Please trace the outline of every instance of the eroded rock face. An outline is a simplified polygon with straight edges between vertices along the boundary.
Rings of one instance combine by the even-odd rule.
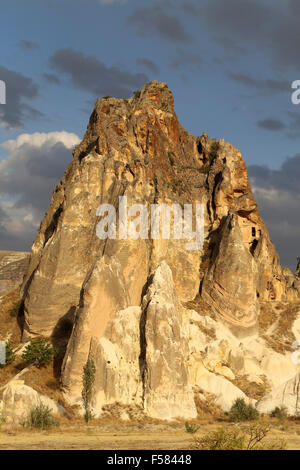
[[[183,311],[176,294],[171,271],[166,262],[162,262],[155,272],[152,282],[143,300],[141,323],[141,347],[140,365],[143,384],[143,407],[149,415],[158,418],[167,419],[179,417],[193,418],[197,417],[192,387],[188,379],[187,360],[189,348],[182,333],[183,327]]]
[[[29,253],[23,252],[18,252],[0,251],[0,296],[6,292],[13,289],[18,286],[22,284],[25,274],[28,268],[29,260]]]
[[[243,242],[242,233],[239,223],[238,216],[234,214],[230,214],[222,220],[225,220],[219,230],[219,240],[212,255],[213,261],[205,274],[202,286],[202,296],[208,303],[212,305],[219,315],[227,324],[233,328],[237,335],[241,335],[245,332],[249,335],[249,330],[256,327],[259,313],[259,306],[257,300],[257,267],[254,258]]]
[[[195,416],[194,396],[203,381],[210,393],[213,383],[218,383],[218,390],[229,389],[236,397],[233,381],[237,379],[238,360],[233,359],[242,342],[249,357],[240,370],[247,374],[247,363],[253,379],[258,383],[264,373],[262,365],[248,348],[248,337],[261,349],[269,350],[265,340],[259,337],[260,302],[293,302],[299,298],[300,279],[281,269],[278,255],[260,215],[250,187],[245,163],[240,152],[228,143],[209,139],[206,134],[196,138],[181,127],[174,111],[172,95],[166,84],[154,81],[148,84],[130,100],[103,98],[97,101],[82,143],[74,151],[72,160],[55,191],[32,248],[29,267],[23,285],[25,324],[23,336],[24,340],[37,335],[64,339],[67,345],[61,371],[62,386],[66,397],[72,403],[80,403],[82,383],[82,369],[89,356],[93,358],[97,369],[93,401],[94,412],[99,415],[103,407],[117,403],[127,406],[134,405],[151,416],[169,418]],[[97,209],[100,204],[112,204],[120,214],[120,197],[126,196],[128,205],[144,204],[150,212],[150,204],[200,204],[204,204],[205,241],[203,247],[192,251],[186,249],[187,240],[142,238],[123,240],[117,227],[116,239],[101,240],[97,235],[99,220]],[[185,306],[197,299],[202,302],[200,310],[196,312]],[[225,350],[223,359],[212,351]],[[203,379],[203,368],[213,376]],[[227,341],[231,348],[225,347],[222,341]]]
[[[300,390],[300,375],[298,374],[286,382],[274,389],[271,393],[267,395],[257,404],[257,408],[259,412],[268,414],[272,412],[276,407],[280,408],[283,407],[286,411],[289,416],[295,416],[299,417],[300,413],[300,407],[299,403],[300,395],[299,388]]]
[[[40,394],[29,386],[25,385],[22,380],[17,380],[9,383],[9,384],[4,391],[2,400],[0,403],[0,408],[1,414],[7,423],[11,423],[24,425],[29,419],[31,410],[38,405],[42,404],[48,407],[54,415],[62,415],[65,413],[65,409],[59,404],[50,398]]]

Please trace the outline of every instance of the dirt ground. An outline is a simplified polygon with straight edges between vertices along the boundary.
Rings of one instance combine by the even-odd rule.
[[[193,444],[194,436],[200,437],[222,426],[233,426],[228,423],[199,423],[201,427],[195,435],[187,434],[183,424],[173,425],[147,425],[137,424],[123,425],[113,424],[101,426],[69,425],[62,425],[58,428],[42,431],[19,428],[13,428],[5,424],[1,425],[0,434],[0,450],[190,450]],[[288,450],[300,450],[300,422],[293,422],[281,423],[274,421],[267,440],[286,440]]]

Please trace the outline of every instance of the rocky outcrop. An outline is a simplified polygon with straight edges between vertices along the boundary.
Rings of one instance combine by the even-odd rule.
[[[257,405],[257,409],[258,409],[260,413],[270,414],[276,407],[280,408],[284,408],[286,412],[289,416],[293,416],[300,417],[300,374],[297,375],[273,390],[270,394],[266,395]]]
[[[262,336],[261,323],[271,329],[274,321],[262,321],[261,302],[295,302],[299,297],[299,279],[281,268],[278,255],[260,215],[250,187],[245,163],[240,152],[222,139],[218,141],[209,139],[205,133],[197,138],[181,127],[174,111],[173,97],[166,84],[154,81],[148,84],[130,100],[123,100],[107,97],[97,101],[82,143],[73,151],[73,158],[55,191],[32,248],[29,267],[22,287],[25,321],[23,339],[41,335],[54,339],[63,338],[66,346],[61,372],[61,381],[66,399],[72,403],[80,403],[83,366],[91,356],[97,366],[93,400],[94,414],[101,414],[103,407],[119,403],[125,406],[135,406],[151,416],[167,418],[196,416],[194,397],[202,383],[207,392],[218,391],[218,395],[225,393],[232,398],[241,393],[232,382],[242,373],[258,383],[268,368],[265,364],[273,349]],[[129,211],[127,223],[131,237],[125,237],[126,224],[117,224],[121,215],[125,210],[124,197],[129,207],[142,204],[148,217],[154,205],[175,205],[179,212],[189,203],[196,211],[196,203],[204,206],[204,244],[189,250],[186,245],[194,238],[190,233],[185,239],[173,235],[178,228],[171,217],[171,237],[153,236],[141,230],[141,206],[135,206],[133,213]],[[105,214],[98,210],[100,204],[110,204],[117,210],[113,238],[99,239],[99,225]],[[199,307],[196,312],[190,304],[194,302]],[[240,350],[245,351],[245,358],[238,355]]]
[[[63,407],[50,398],[40,394],[29,386],[25,385],[23,380],[16,380],[9,383],[4,392],[3,395],[2,401],[0,401],[0,407],[1,417],[8,423],[23,425],[28,422],[31,410],[35,407],[41,404],[41,403],[49,408],[54,415],[62,415],[66,412]]]
[[[249,330],[257,326],[259,307],[257,297],[257,266],[254,257],[245,245],[242,236],[242,232],[239,224],[238,215],[234,214],[230,214],[225,217],[222,225],[219,229],[219,240],[212,255],[214,259],[205,274],[202,286],[202,296],[218,313],[225,323],[233,327],[237,335],[243,335],[244,332],[249,335]]]
[[[27,271],[29,262],[29,253],[23,252],[18,252],[0,251],[0,296],[6,292],[13,289],[18,286],[22,284],[24,276]]]

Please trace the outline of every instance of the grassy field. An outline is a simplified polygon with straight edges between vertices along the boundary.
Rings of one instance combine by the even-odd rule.
[[[179,423],[171,425],[163,424],[149,424],[145,425],[137,423],[124,424],[120,423],[80,425],[68,425],[64,424],[59,427],[44,431],[19,428],[14,428],[10,425],[1,424],[0,433],[0,450],[70,450],[75,449],[92,450],[188,450],[192,448],[195,437],[201,437],[221,426],[227,428],[235,425],[228,423],[199,422],[200,428],[196,434],[192,435],[186,432],[183,423]],[[282,424],[276,420],[270,421],[271,430],[268,436],[268,440],[286,440],[288,450],[300,450],[300,422],[288,421]]]

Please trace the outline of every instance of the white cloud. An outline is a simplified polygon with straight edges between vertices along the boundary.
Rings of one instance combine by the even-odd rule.
[[[29,249],[43,215],[49,204],[52,193],[72,157],[71,149],[81,141],[77,135],[63,131],[47,133],[21,134],[14,140],[6,141],[0,145],[9,154],[0,163],[0,249]]]

